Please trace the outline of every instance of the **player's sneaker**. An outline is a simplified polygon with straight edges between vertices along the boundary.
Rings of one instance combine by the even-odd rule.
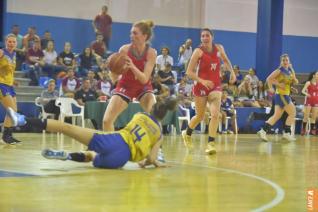
[[[7,110],[7,115],[11,118],[13,126],[13,127],[20,126],[24,126],[26,123],[25,116],[18,113],[13,110],[12,108],[8,107]]]
[[[18,144],[22,142],[16,139],[11,135],[7,135],[2,137],[3,142],[5,142],[5,143],[13,145],[14,144]]]
[[[205,150],[206,153],[211,155],[212,154],[216,154],[215,142],[208,142],[208,143]]]
[[[163,163],[165,163],[164,153],[163,152],[162,148],[159,148],[158,155],[157,156],[157,160]]]
[[[185,130],[183,131],[182,132],[182,136],[184,144],[189,151],[191,151],[193,149],[192,140],[191,136],[187,135]]]
[[[42,154],[42,156],[48,159],[66,160],[68,159],[68,155],[69,155],[68,153],[62,150],[58,151],[60,150],[44,149],[41,154]]]
[[[283,136],[282,137],[287,140],[290,141],[294,141],[297,139],[289,133],[287,133],[283,132]]]
[[[266,131],[265,131],[262,129],[257,132],[257,133],[262,140],[266,142],[268,142],[267,134]]]

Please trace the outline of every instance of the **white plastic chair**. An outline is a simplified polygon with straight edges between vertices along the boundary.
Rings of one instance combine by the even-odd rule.
[[[65,118],[68,117],[72,117],[72,124],[75,124],[76,117],[81,117],[82,127],[85,127],[84,116],[84,106],[79,105],[77,101],[72,98],[68,98],[60,97],[61,98],[57,98],[55,103],[56,105],[56,106],[60,107],[60,115],[59,120],[62,122],[64,122]]]
[[[49,113],[45,112],[44,107],[43,103],[42,105],[41,102],[41,97],[36,97],[35,101],[35,105],[41,108],[41,119],[53,118],[54,120],[55,114],[53,113]],[[45,134],[46,131],[45,130],[41,131]]]
[[[179,109],[186,114],[183,116],[179,116],[178,118],[179,124],[180,129],[182,126],[183,121],[187,121],[187,124],[191,123],[190,122],[190,111],[189,109],[184,107],[181,105],[179,105]]]

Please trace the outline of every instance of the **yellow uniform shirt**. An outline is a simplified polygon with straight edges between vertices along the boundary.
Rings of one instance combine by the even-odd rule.
[[[3,57],[0,58],[0,82],[1,84],[5,84],[11,86],[13,85],[14,77],[14,73],[16,65],[16,54],[15,52],[11,53],[9,52],[5,49],[3,49],[4,53]]]
[[[131,151],[131,160],[136,162],[141,160],[145,158],[150,152],[153,147],[161,137],[161,129],[159,123],[153,118],[149,115],[145,113],[138,113],[133,116],[132,120],[128,123],[126,127],[119,131],[119,132],[125,141],[128,145]]]
[[[276,93],[282,95],[290,95],[292,81],[292,73],[291,69],[286,69],[282,67],[278,70],[280,70],[280,74],[278,75],[277,80],[279,83],[283,83],[285,85],[284,88],[276,88]]]

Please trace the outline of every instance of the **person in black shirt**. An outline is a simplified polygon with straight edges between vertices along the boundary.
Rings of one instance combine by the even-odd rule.
[[[84,106],[86,101],[96,101],[98,99],[98,95],[97,95],[96,91],[95,91],[91,89],[90,80],[87,78],[85,78],[82,83],[82,88],[75,93],[75,99],[80,105]]]

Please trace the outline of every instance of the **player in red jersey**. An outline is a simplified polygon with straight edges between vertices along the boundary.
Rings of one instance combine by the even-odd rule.
[[[215,144],[215,139],[217,131],[217,127],[219,122],[219,117],[222,93],[221,89],[220,66],[222,60],[226,68],[231,72],[230,83],[232,84],[237,80],[230,61],[228,58],[222,45],[213,43],[214,33],[209,29],[205,28],[201,30],[201,46],[195,49],[188,66],[186,73],[196,83],[193,88],[194,99],[196,111],[196,115],[191,120],[186,130],[181,133],[185,144],[189,151],[192,149],[192,142],[191,137],[193,130],[204,118],[207,105],[209,102],[209,109],[211,114],[211,118],[209,126],[209,133],[208,144],[205,151],[208,154],[212,154],[216,153]]]
[[[120,76],[115,75],[111,73],[112,80],[118,80],[117,85],[114,91],[104,115],[103,124],[103,129],[106,131],[114,131],[114,123],[121,112],[123,112],[128,106],[129,102],[136,98],[139,100],[140,104],[144,111],[149,113],[152,107],[156,102],[150,79],[156,60],[156,51],[148,45],[153,33],[152,29],[154,25],[152,21],[141,21],[134,24],[133,25],[130,33],[131,43],[124,45],[120,48],[119,52],[128,55],[129,59],[126,63],[126,68],[129,70]]]
[[[309,76],[308,80],[305,84],[302,90],[302,93],[306,96],[304,104],[304,115],[302,128],[301,133],[303,136],[306,132],[306,130],[307,122],[310,115],[310,126],[311,124],[310,130],[311,128],[310,134],[316,135],[316,121],[318,113],[318,72],[312,72]]]

